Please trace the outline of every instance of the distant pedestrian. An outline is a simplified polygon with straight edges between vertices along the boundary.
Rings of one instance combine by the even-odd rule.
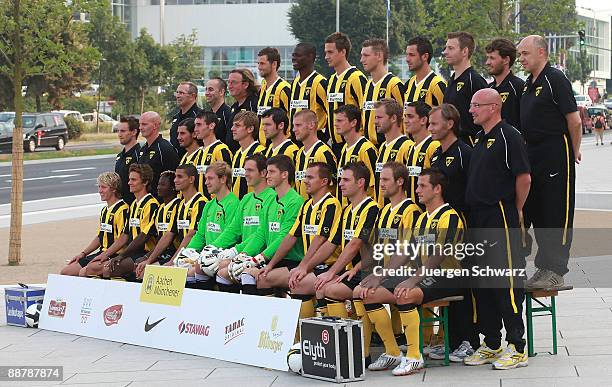
[[[601,143],[602,147],[604,144],[603,139],[604,131],[606,128],[606,121],[602,113],[598,111],[593,119],[593,129],[595,133],[596,141],[596,145],[599,145]]]

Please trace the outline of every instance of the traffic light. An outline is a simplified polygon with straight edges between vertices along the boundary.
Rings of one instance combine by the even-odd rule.
[[[579,37],[579,44],[581,47],[585,45],[586,41],[586,37],[585,32],[584,30],[580,30],[578,31]]]

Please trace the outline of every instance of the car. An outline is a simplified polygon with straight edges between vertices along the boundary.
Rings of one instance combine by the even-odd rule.
[[[15,112],[0,112],[0,122],[13,122],[15,116]]]
[[[46,113],[23,113],[22,118],[24,149],[27,152],[32,152],[41,147],[53,147],[57,150],[63,150],[68,140],[68,129],[61,113],[55,113],[50,112]],[[10,151],[12,147],[14,125],[11,118],[11,122],[5,121],[0,129],[0,149],[6,151]]]
[[[604,99],[603,104],[607,109],[612,110],[612,99]]]
[[[592,105],[592,101],[590,97],[587,95],[575,95],[575,99],[578,106],[582,106],[587,107]]]
[[[64,118],[69,117],[71,117],[75,119],[80,122],[84,122],[84,120],[80,112],[79,111],[69,110],[54,110],[53,113],[58,113],[63,114]]]
[[[110,122],[112,125],[112,130],[113,132],[117,132],[117,127],[119,123],[119,122],[113,119],[113,118],[106,114],[102,113],[98,113],[98,121],[102,123],[106,122]],[[82,115],[83,118],[85,122],[93,122],[94,120],[94,113],[87,113]]]

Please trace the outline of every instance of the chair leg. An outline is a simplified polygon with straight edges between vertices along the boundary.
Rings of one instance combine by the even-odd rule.
[[[526,311],[527,333],[528,356],[533,358],[534,354],[533,332],[532,311],[532,299],[530,294],[526,292]]]
[[[556,320],[556,311],[555,296],[551,296],[550,312],[551,314],[552,335],[553,347],[553,354],[557,356],[557,341]]]
[[[441,323],[444,334],[445,355],[444,362],[444,366],[448,366],[450,362],[449,357],[449,353],[450,351],[449,346],[448,323],[448,308],[445,306],[440,308],[441,309],[440,311],[442,315]]]
[[[424,341],[423,337],[422,320],[422,308],[420,307],[418,308],[417,308],[419,315],[419,321],[420,319],[419,328],[419,349],[422,357],[423,355],[423,345]]]

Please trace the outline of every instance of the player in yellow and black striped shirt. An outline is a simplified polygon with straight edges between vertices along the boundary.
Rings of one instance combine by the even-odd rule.
[[[371,79],[367,83],[364,90],[362,126],[363,124],[364,134],[367,139],[377,146],[384,141],[383,136],[376,133],[375,116],[375,102],[384,98],[391,98],[397,101],[401,105],[403,102],[404,90],[402,81],[387,70],[387,63],[389,55],[389,49],[384,39],[368,39],[362,43],[361,57],[361,61],[365,71],[371,75]]]
[[[295,114],[293,121],[293,131],[297,140],[305,144],[299,150],[296,157],[296,172],[295,181],[296,191],[306,200],[309,198],[304,181],[306,170],[311,162],[322,162],[326,163],[332,167],[334,176],[336,175],[336,159],[331,149],[323,142],[317,139],[316,116],[314,112],[309,110],[303,110]],[[332,188],[335,193],[335,182]]]
[[[322,75],[315,71],[314,66],[316,58],[316,49],[312,44],[306,43],[300,43],[296,45],[292,57],[293,69],[299,72],[298,73],[292,84],[290,98],[290,108],[289,115],[290,125],[292,125],[295,114],[304,109],[312,110],[317,115],[317,134],[319,138],[325,140],[329,137],[325,129],[327,124],[327,114],[328,108],[326,92],[328,83],[326,78]]]
[[[216,138],[215,133],[219,120],[215,113],[208,111],[202,111],[196,115],[194,132],[198,140],[202,142],[202,145],[193,164],[197,169],[198,173],[198,177],[196,186],[197,190],[210,200],[211,196],[206,188],[204,175],[208,166],[217,161],[223,161],[231,165],[232,163],[232,153],[226,144],[220,140]]]
[[[439,142],[432,139],[428,129],[428,117],[431,109],[428,105],[421,101],[408,103],[404,111],[404,124],[406,128],[406,132],[411,136],[415,143],[408,153],[407,158],[407,165],[410,177],[410,189],[408,193],[413,202],[418,203],[416,191],[417,185],[417,180],[422,170],[431,166],[431,160],[435,152],[440,146]],[[423,209],[423,204],[419,204]]]
[[[404,135],[401,126],[403,114],[401,105],[392,99],[384,99],[376,102],[375,121],[376,119],[377,132],[384,135],[385,140],[380,146],[378,156],[375,167],[375,186],[377,190],[377,196],[379,207],[383,207],[388,201],[381,192],[380,187],[380,174],[384,165],[390,161],[396,161],[405,165],[407,161],[407,155],[414,142]]]
[[[430,67],[430,63],[433,56],[433,48],[431,42],[425,38],[419,36],[408,40],[406,51],[406,61],[410,71],[415,73],[406,84],[405,99],[405,103],[417,101],[423,101],[431,107],[438,106],[442,104],[446,87],[446,82],[442,77],[434,73]]]
[[[341,32],[334,32],[327,37],[325,41],[325,58],[329,66],[334,69],[334,73],[330,77],[328,81],[327,93],[328,109],[328,122],[327,126],[331,141],[331,149],[339,160],[344,141],[342,137],[336,132],[335,127],[334,111],[345,104],[354,105],[360,108],[363,106],[364,89],[367,79],[361,71],[347,61],[351,48],[351,43],[349,37],[345,34]]]
[[[263,78],[259,94],[257,113],[260,118],[260,126],[258,131],[259,135],[258,139],[260,143],[265,146],[267,145],[266,139],[263,132],[261,117],[264,112],[271,108],[279,108],[286,112],[289,112],[289,101],[291,90],[291,85],[279,76],[278,72],[281,62],[281,58],[278,49],[271,47],[267,47],[259,51],[258,56],[258,70],[261,77]]]
[[[265,152],[266,159],[269,159],[277,155],[282,154],[288,156],[295,165],[296,158],[299,147],[288,138],[286,133],[289,123],[287,115],[285,111],[279,108],[271,108],[266,111],[260,116],[260,120],[262,123],[262,127],[268,142],[268,146]]]
[[[255,139],[256,133],[255,129],[259,127],[258,119],[255,112],[241,111],[234,116],[234,120],[232,128],[232,134],[234,139],[240,144],[240,148],[236,152],[233,157],[232,164],[232,173],[233,179],[232,188],[232,192],[240,199],[250,191],[245,178],[245,174],[244,165],[248,157],[256,153],[261,153],[265,152],[265,148],[258,143]]]
[[[111,172],[105,172],[98,176],[97,180],[98,186],[98,192],[102,201],[107,202],[100,212],[98,231],[97,236],[83,249],[81,253],[72,258],[65,267],[61,270],[60,274],[74,276],[78,276],[80,271],[99,254],[105,251],[117,241],[123,232],[128,215],[129,207],[121,198],[122,193],[121,184],[121,178],[117,173]]]
[[[358,107],[353,105],[343,105],[335,111],[335,125],[338,133],[342,136],[345,141],[338,164],[338,179],[342,178],[343,168],[346,164],[359,161],[363,161],[370,172],[369,186],[366,193],[376,201],[376,191],[374,173],[376,160],[378,156],[375,146],[363,136],[360,133],[360,125],[361,113]],[[340,200],[343,207],[348,206],[348,199],[342,195],[340,188],[338,188],[336,197]]]

